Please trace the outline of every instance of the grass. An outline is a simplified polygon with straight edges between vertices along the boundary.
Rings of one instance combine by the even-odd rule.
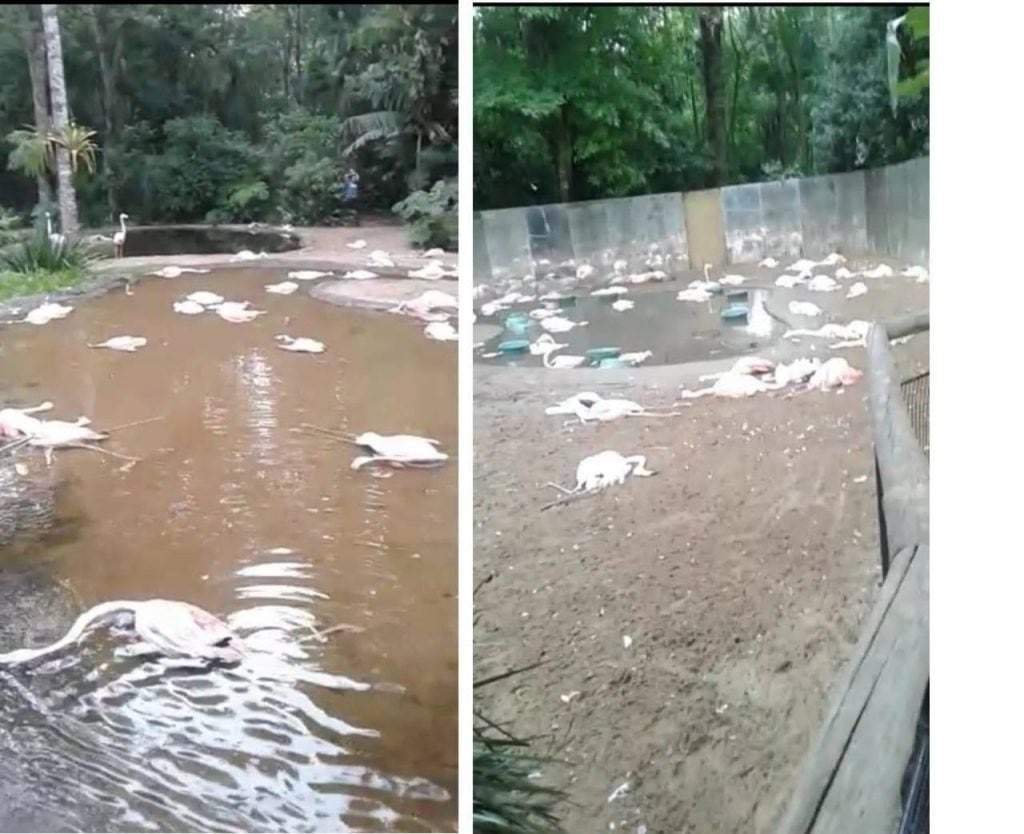
[[[476,834],[559,834],[563,831],[557,815],[557,806],[566,798],[563,791],[540,784],[530,776],[539,768],[554,762],[550,757],[529,753],[529,742],[512,737],[502,729],[486,723],[474,728],[473,797],[473,829]]]
[[[12,272],[0,267],[0,300],[54,292],[74,287],[84,281],[88,276],[84,269],[70,268],[57,271],[42,270],[25,273]]]
[[[79,242],[72,240],[54,247],[46,235],[38,234],[33,237],[0,253],[0,299],[48,293],[76,286],[88,278],[87,265],[89,260],[85,249]]]
[[[475,714],[473,780],[473,834],[564,834],[557,812],[559,805],[568,797],[564,791],[542,785],[532,775],[540,768],[557,762],[552,757],[531,752],[530,741],[518,738],[480,714]],[[474,683],[474,690],[507,680],[541,664],[537,663],[524,668],[514,669]]]

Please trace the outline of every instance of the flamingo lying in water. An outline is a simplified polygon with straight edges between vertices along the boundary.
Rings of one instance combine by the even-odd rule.
[[[142,601],[112,601],[99,604],[80,615],[64,637],[47,646],[36,649],[20,649],[0,654],[0,665],[18,665],[55,653],[75,643],[92,627],[104,620],[125,613],[133,615],[134,629],[143,642],[133,647],[133,653],[158,653],[165,656],[191,658],[224,663],[236,663],[241,661],[245,653],[241,639],[220,619],[200,608],[185,602],[155,599]]]
[[[359,469],[366,465],[379,462],[392,464],[399,467],[406,466],[437,466],[448,460],[448,455],[437,449],[439,441],[418,436],[404,435],[383,436],[373,432],[366,432],[355,437],[352,441],[357,445],[365,446],[375,454],[355,458],[351,465],[351,469]]]

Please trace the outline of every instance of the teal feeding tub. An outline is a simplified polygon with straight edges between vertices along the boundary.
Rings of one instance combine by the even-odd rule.
[[[621,348],[615,347],[601,347],[591,349],[586,351],[586,358],[592,362],[599,362],[603,360],[617,358],[621,353]]]
[[[621,369],[630,367],[630,363],[618,357],[608,357],[600,360],[598,367],[601,369]]]
[[[498,346],[499,352],[504,355],[510,355],[523,354],[529,349],[530,341],[523,339],[509,340],[501,342]]]
[[[747,320],[749,315],[749,309],[747,305],[743,304],[730,304],[723,308],[720,315],[723,320],[730,321],[734,321],[738,322]]]
[[[511,313],[505,318],[504,323],[506,330],[516,335],[525,335],[528,329],[534,324],[526,313],[515,312],[517,313]]]

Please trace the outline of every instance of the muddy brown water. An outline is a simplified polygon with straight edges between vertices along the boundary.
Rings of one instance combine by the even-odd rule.
[[[166,661],[122,656],[129,635],[101,628],[74,650],[28,667],[0,672],[0,759],[17,777],[23,804],[54,830],[438,831],[454,829],[457,803],[456,451],[456,351],[451,345],[425,341],[420,324],[398,316],[332,307],[302,295],[268,295],[262,285],[284,279],[280,270],[227,270],[211,274],[142,282],[130,297],[118,292],[81,305],[67,318],[41,327],[14,324],[0,329],[0,369],[6,405],[54,401],[54,418],[89,416],[100,429],[161,415],[162,420],[115,432],[104,448],[142,459],[126,470],[122,461],[85,450],[58,451],[54,466],[62,485],[56,530],[25,545],[0,550],[0,572],[15,573],[29,565],[72,590],[82,608],[107,600],[162,597],[190,601],[224,617],[255,646],[253,660],[235,669],[178,668]],[[303,422],[350,432],[413,433],[438,439],[454,460],[442,469],[374,473],[349,469],[354,447],[289,430]],[[269,311],[251,323],[231,324],[210,313],[191,317],[173,313],[172,302],[199,288]],[[321,356],[284,352],[273,341],[278,333],[317,338],[328,346]],[[144,335],[150,342],[135,355],[85,347],[115,335]],[[347,627],[319,642],[308,635],[338,623]]]

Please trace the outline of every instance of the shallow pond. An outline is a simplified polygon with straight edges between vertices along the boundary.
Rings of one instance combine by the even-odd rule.
[[[151,226],[147,227],[129,227],[125,242],[124,257],[188,254],[232,254],[245,249],[255,252],[265,251],[270,254],[298,249],[302,242],[296,235],[283,232],[267,231],[255,231],[195,226]]]
[[[578,326],[567,332],[550,334],[554,340],[568,346],[552,355],[584,355],[590,349],[615,347],[627,352],[651,351],[653,356],[644,363],[649,365],[682,363],[750,352],[777,341],[785,326],[770,315],[766,306],[767,290],[750,289],[746,301],[750,314],[746,320],[735,322],[724,320],[720,314],[729,301],[723,294],[701,303],[677,301],[675,294],[686,285],[673,284],[672,289],[632,292],[620,297],[634,302],[634,308],[620,312],[613,308],[614,296],[595,297],[587,296],[551,303],[552,308],[561,306],[559,315],[575,322],[587,322],[586,326]],[[546,305],[535,303],[516,306],[490,317],[478,316],[479,334],[485,341],[484,347],[476,352],[479,361],[488,364],[540,366],[543,358],[528,353],[484,357],[497,351],[498,345],[507,340],[527,339],[534,341],[545,332],[539,321],[532,321],[524,333],[505,322],[510,313],[523,313]]]
[[[0,550],[0,570],[12,575],[29,565],[72,590],[82,608],[110,599],[185,599],[221,616],[257,646],[262,666],[206,670],[167,668],[152,660],[119,656],[127,636],[99,628],[75,650],[34,666],[0,673],[0,778],[14,778],[32,818],[57,830],[437,831],[455,826],[457,773],[456,484],[456,352],[452,345],[425,341],[421,324],[398,316],[332,307],[304,296],[268,295],[262,285],[284,279],[284,271],[237,269],[170,280],[146,279],[128,296],[119,291],[79,306],[68,318],[40,327],[13,325],[0,328],[0,371],[6,404],[55,403],[54,418],[88,415],[99,430],[156,416],[163,419],[117,431],[103,447],[142,459],[136,465],[86,450],[57,451],[54,466],[62,484],[56,525],[40,540]],[[343,443],[290,430],[303,422],[347,432],[414,433],[438,439],[454,460],[442,469],[378,472],[350,470],[356,450]],[[172,312],[172,302],[199,288],[269,311],[251,323],[232,324],[209,312],[193,317]],[[328,351],[320,356],[281,351],[273,338],[280,333],[321,339]],[[134,354],[85,347],[115,335],[144,335],[150,343]],[[345,627],[318,641],[312,632],[341,624]],[[38,467],[39,451],[23,451],[23,459]]]

